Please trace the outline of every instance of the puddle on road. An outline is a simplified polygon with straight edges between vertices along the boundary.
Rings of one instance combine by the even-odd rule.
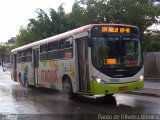
[[[35,105],[30,103],[30,102],[34,103],[34,98],[33,100],[31,99],[36,97],[35,96],[31,94],[29,95],[28,91],[30,91],[29,89],[25,88],[24,88],[18,84],[13,83],[15,82],[10,82],[2,83],[1,81],[0,86],[0,103],[2,103],[0,107],[0,114],[39,114],[39,113],[36,107],[33,106]]]

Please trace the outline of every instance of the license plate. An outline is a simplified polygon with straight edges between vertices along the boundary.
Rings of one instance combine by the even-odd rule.
[[[128,87],[126,86],[122,86],[124,87],[119,87],[120,92],[121,91],[125,91],[128,90]]]

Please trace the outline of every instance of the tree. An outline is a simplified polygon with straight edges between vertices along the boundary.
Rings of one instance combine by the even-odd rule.
[[[86,12],[85,8],[80,5],[82,5],[82,1],[78,1],[76,0],[73,5],[72,7],[72,11],[69,15],[70,21],[73,25],[75,29],[76,28],[82,26],[88,23],[89,23],[87,17],[86,16]]]
[[[33,18],[29,19],[29,24],[25,27],[21,27],[21,28],[18,35],[17,36],[17,40],[16,45],[19,46],[23,45],[52,36],[58,34],[62,33],[67,31],[87,24],[98,23],[115,23],[128,24],[135,25],[139,27],[142,38],[144,37],[144,31],[146,31],[148,27],[150,27],[152,24],[159,23],[158,18],[160,15],[160,4],[156,4],[151,0],[75,0],[75,2],[72,7],[72,12],[68,14],[65,13],[62,3],[58,8],[58,11],[53,10],[55,9],[50,9],[49,14],[49,15],[44,11],[41,9],[37,9],[36,14],[37,12],[37,19]]]
[[[62,33],[68,30],[70,30],[70,26],[72,26],[73,25],[69,22],[69,15],[64,13],[63,5],[64,4],[60,5],[57,13],[54,9],[50,9],[50,13],[48,17],[48,15],[45,11],[41,9],[36,9],[37,17],[36,19],[34,18],[29,19],[29,25],[28,23],[27,27],[21,27],[21,28],[18,35],[17,36],[16,44],[17,46],[21,46],[32,42],[46,38],[54,35]]]
[[[144,35],[143,47],[143,51],[146,52],[155,52],[160,51],[160,41],[159,43],[160,37],[160,31],[156,30],[155,31],[153,30],[148,30]]]
[[[29,19],[29,25],[28,23],[27,27],[21,27],[19,31],[19,34],[15,37],[17,38],[16,43],[17,46],[20,46],[31,43],[32,42],[34,42],[38,40],[43,39],[51,35],[51,28],[52,30],[51,25],[52,27],[51,22],[47,14],[41,9],[37,9],[36,11],[37,15],[37,18],[35,19],[33,18]]]
[[[0,58],[3,70],[4,72],[4,63],[5,59],[9,56],[9,53],[7,49],[6,45],[0,45]]]
[[[87,22],[94,23],[118,23],[135,25],[139,27],[141,32],[142,37],[145,30],[146,31],[148,27],[155,23],[159,23],[158,19],[157,19],[160,14],[160,9],[159,5],[155,5],[151,0],[84,0],[86,1],[82,0],[79,2],[82,3],[86,5],[87,6],[85,10],[86,11],[85,13],[88,18]]]
[[[19,34],[15,37],[17,38],[16,42],[16,46],[21,46],[27,44],[31,42],[31,41],[30,37],[31,39],[30,35],[31,36],[27,28],[21,27],[19,31]]]

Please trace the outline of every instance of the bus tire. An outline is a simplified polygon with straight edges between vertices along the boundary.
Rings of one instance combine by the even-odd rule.
[[[104,98],[107,100],[108,100],[112,99],[113,95],[114,94],[105,94]]]
[[[63,93],[68,96],[69,99],[73,99],[75,95],[73,92],[72,84],[70,78],[69,77],[65,77],[62,82]]]
[[[112,95],[114,94],[106,94],[104,97],[104,101],[105,103],[115,105],[116,104],[116,100],[114,96]]]

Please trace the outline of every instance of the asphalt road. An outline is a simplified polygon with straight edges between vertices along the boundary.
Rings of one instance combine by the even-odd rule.
[[[84,120],[113,119],[145,119],[150,120],[160,119],[160,98],[158,97],[145,96],[141,95],[125,94],[116,94],[112,97],[108,99],[98,98],[79,96],[74,100],[70,100],[60,92],[51,90],[35,88],[25,88],[21,86],[17,83],[12,81],[8,72],[2,72],[0,69],[0,119],[15,120],[50,120],[48,119],[57,120]]]

